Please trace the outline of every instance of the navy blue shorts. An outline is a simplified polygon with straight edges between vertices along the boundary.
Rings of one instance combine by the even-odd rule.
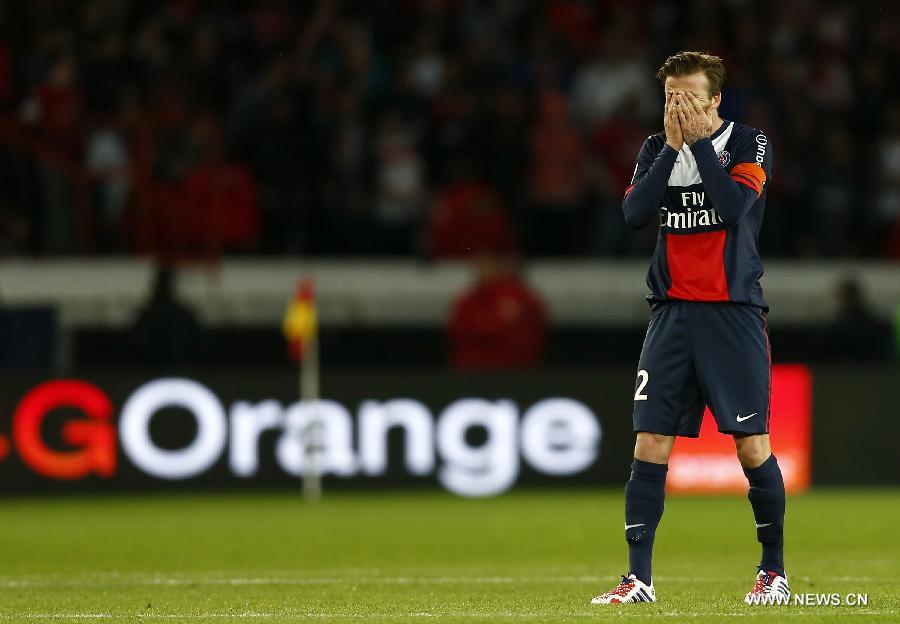
[[[720,432],[730,434],[768,434],[770,402],[771,360],[765,313],[759,308],[742,304],[678,301],[657,303],[652,311],[639,363],[634,398],[634,430],[696,438],[699,434],[704,407],[709,406]]]

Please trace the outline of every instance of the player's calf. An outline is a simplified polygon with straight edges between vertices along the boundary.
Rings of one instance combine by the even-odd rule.
[[[784,552],[784,544],[785,492],[783,478],[775,456],[771,455],[760,465],[751,469],[744,469],[749,485],[748,495],[753,511],[758,540],[763,548],[759,569],[773,571],[779,575],[785,577]]]

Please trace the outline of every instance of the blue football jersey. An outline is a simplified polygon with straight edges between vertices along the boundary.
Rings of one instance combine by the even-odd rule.
[[[707,192],[690,147],[686,143],[678,153],[659,205],[659,228],[658,239],[647,279],[651,301],[675,300],[733,302],[767,308],[759,282],[763,271],[757,242],[766,204],[766,188],[772,176],[772,148],[766,135],[760,130],[730,121],[726,121],[710,138],[719,162],[734,181],[755,193],[756,198],[749,210],[736,222],[727,223]],[[647,137],[640,151],[631,184],[626,191],[626,196],[647,172],[666,145],[665,132]]]

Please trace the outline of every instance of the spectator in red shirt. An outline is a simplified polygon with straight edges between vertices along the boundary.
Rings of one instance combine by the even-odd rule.
[[[217,124],[210,119],[202,119],[194,126],[194,140],[200,153],[199,163],[188,171],[185,186],[186,199],[192,215],[192,244],[195,250],[218,251],[238,251],[251,249],[259,236],[259,214],[257,202],[255,181],[248,167],[242,163],[228,161],[223,157]]]
[[[514,261],[509,258],[492,254],[483,254],[476,258],[477,282],[460,296],[454,304],[447,328],[450,347],[450,363],[455,369],[483,370],[519,369],[535,367],[540,364],[544,350],[547,321],[544,303],[530,288],[516,271]]]
[[[85,100],[79,81],[78,61],[72,53],[60,55],[50,67],[45,78],[34,90],[25,103],[21,112],[24,121],[37,127],[55,149],[63,151],[67,156],[80,157],[83,139],[82,132],[85,109]]]
[[[167,258],[175,258],[213,255],[223,252],[244,252],[254,248],[260,233],[260,219],[255,178],[245,164],[227,158],[221,144],[217,119],[202,116],[193,122],[187,150],[194,152],[192,162],[186,162],[190,157],[174,149],[162,159],[161,175],[151,186],[149,205],[132,215],[131,222],[135,247],[142,252],[154,251]]]
[[[588,183],[586,151],[577,128],[568,118],[565,96],[548,90],[540,96],[539,105],[540,115],[530,134],[531,167],[529,176],[531,205],[527,242],[527,252],[537,255],[571,255],[584,251],[582,241],[584,227],[583,220]]]
[[[241,163],[201,164],[189,172],[186,184],[187,203],[196,218],[193,224],[193,244],[199,249],[239,251],[252,249],[259,234],[259,221],[254,180],[248,168]]]
[[[470,257],[478,253],[508,254],[514,250],[513,234],[505,205],[493,188],[469,174],[467,167],[458,162],[453,165],[452,182],[446,185],[436,196],[432,210],[428,235],[428,247],[432,257],[447,259]]]

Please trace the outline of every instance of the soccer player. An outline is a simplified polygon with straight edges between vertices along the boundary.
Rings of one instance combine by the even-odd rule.
[[[726,71],[720,58],[699,52],[680,52],[668,58],[656,74],[665,87],[664,131],[648,137],[639,153],[631,184],[626,188],[623,206],[626,223],[640,229],[658,220],[658,241],[648,274],[650,318],[637,372],[633,416],[636,439],[631,475],[625,489],[625,537],[629,547],[630,571],[615,588],[592,599],[593,604],[655,602],[656,596],[650,569],[654,536],[663,513],[668,459],[677,436],[698,437],[705,405],[710,407],[720,432],[734,437],[737,455],[749,483],[749,497],[762,553],[754,586],[744,599],[749,605],[787,600],[790,594],[783,561],[784,484],[778,462],[770,450],[769,423],[771,363],[766,318],[768,309],[758,280],[763,273],[757,242],[765,205],[765,191],[772,172],[772,147],[763,131],[718,117]]]

